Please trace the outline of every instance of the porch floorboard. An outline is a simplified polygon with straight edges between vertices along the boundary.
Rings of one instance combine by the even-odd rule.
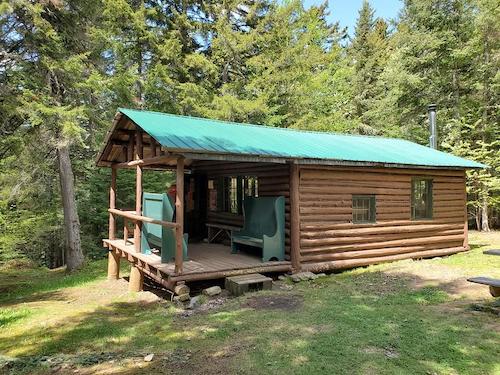
[[[168,263],[161,263],[161,257],[155,254],[148,255],[135,252],[133,241],[127,241],[126,245],[122,239],[112,240],[106,239],[103,241],[106,246],[112,250],[121,252],[119,253],[128,260],[137,264],[142,268],[152,272],[151,276],[158,275],[159,278],[167,278],[172,282],[184,280],[199,280],[219,278],[232,275],[259,272],[272,272],[287,271],[291,269],[291,262],[287,261],[278,261],[262,262],[259,257],[243,253],[232,254],[229,246],[215,243],[192,243],[188,244],[188,258],[190,259],[183,262],[183,273],[178,275],[175,272],[175,265],[173,261]]]

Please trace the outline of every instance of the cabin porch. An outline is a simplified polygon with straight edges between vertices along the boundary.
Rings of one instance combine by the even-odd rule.
[[[189,259],[184,261],[182,274],[176,273],[175,262],[162,263],[160,255],[154,254],[147,255],[136,251],[133,238],[126,241],[122,239],[103,239],[104,244],[108,249],[111,257],[124,258],[146,275],[162,285],[170,289],[179,281],[191,281],[217,279],[230,276],[260,272],[286,272],[291,270],[291,261],[278,261],[262,262],[259,255],[251,252],[241,251],[237,253],[231,253],[231,247],[218,243],[189,243]],[[119,274],[113,274],[115,279]]]
[[[118,113],[113,126],[106,139],[106,144],[98,158],[98,165],[111,168],[111,179],[109,201],[109,236],[102,241],[109,251],[108,279],[118,278],[120,260],[124,257],[131,265],[129,290],[134,291],[142,290],[144,276],[149,277],[170,289],[175,289],[176,284],[180,282],[221,278],[228,276],[260,272],[283,272],[299,270],[298,221],[298,165],[292,161],[248,155],[225,155],[186,150],[166,148],[154,137],[146,132],[128,117]],[[261,244],[260,253],[250,254],[243,251],[234,254],[228,244],[234,239],[231,234],[244,228],[243,201],[261,198],[280,198],[285,207],[268,228],[278,234],[278,216],[280,221],[279,237],[265,237],[276,238],[283,247],[278,258],[268,253],[272,242],[263,243],[266,223],[263,215],[260,237],[251,237],[257,245]],[[117,208],[117,174],[124,169],[135,170],[135,206],[124,209]],[[147,170],[162,173],[175,173],[174,188],[167,185],[163,191],[143,191],[143,172]],[[262,215],[270,205],[260,204]],[[251,244],[238,242],[242,249]],[[240,242],[247,237],[241,235]],[[253,216],[260,216],[260,211]]]

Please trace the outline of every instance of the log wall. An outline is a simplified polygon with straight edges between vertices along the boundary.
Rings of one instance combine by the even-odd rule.
[[[467,250],[467,235],[465,210],[466,200],[464,171],[383,169],[319,167],[301,166],[300,173],[299,198],[300,202],[300,253],[303,268],[313,270],[338,269],[408,258],[417,258],[443,255]],[[411,178],[416,176],[433,178],[433,220],[411,220]],[[352,224],[352,194],[374,194],[376,198],[376,224]]]
[[[222,176],[256,176],[258,179],[258,192],[259,196],[277,196],[281,195],[285,197],[285,245],[286,259],[289,260],[290,250],[290,209],[289,194],[290,190],[289,185],[289,166],[286,164],[258,163],[228,162],[198,161],[192,166],[195,173],[205,173],[209,179]],[[243,226],[243,216],[229,213],[208,211],[207,216],[207,222],[238,226]]]

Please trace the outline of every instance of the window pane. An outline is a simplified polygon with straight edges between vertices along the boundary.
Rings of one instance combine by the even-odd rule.
[[[375,222],[375,195],[370,195],[368,196],[353,196],[352,201],[352,205],[353,223],[362,223]]]
[[[233,213],[238,213],[238,201],[237,186],[238,179],[235,177],[231,177],[230,180],[229,192],[230,208],[230,212]]]
[[[427,179],[417,178],[412,180],[411,199],[411,207],[412,219],[428,219],[432,218],[432,179]]]

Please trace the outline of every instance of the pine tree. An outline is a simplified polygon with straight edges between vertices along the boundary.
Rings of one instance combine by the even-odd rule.
[[[470,87],[467,97],[462,99],[461,108],[462,117],[453,123],[453,128],[447,138],[446,147],[454,153],[487,164],[487,168],[469,172],[468,184],[469,204],[476,219],[478,230],[490,231],[489,214],[492,208],[500,208],[500,141],[500,118],[498,107],[500,96],[499,92],[500,50],[500,28],[497,21],[500,17],[500,10],[496,1],[484,0],[479,0],[474,3],[475,9],[475,16],[472,23],[473,31],[471,38],[456,52],[462,59],[470,61],[470,65],[474,67],[466,84]]]
[[[240,121],[248,121],[282,127],[296,127],[312,129],[345,129],[349,127],[349,104],[346,98],[348,68],[343,63],[343,58],[339,43],[342,34],[336,25],[330,25],[326,20],[326,7],[322,6],[305,9],[299,1],[293,1],[281,6],[273,5],[267,7],[261,4],[248,14],[258,15],[251,18],[253,22],[242,31],[220,20],[216,27],[218,31],[212,45],[212,54],[220,61],[232,61],[222,69],[220,95],[215,95],[212,109],[208,112],[209,116]]]
[[[355,117],[359,119],[360,124],[358,128],[358,132],[368,134],[378,134],[387,132],[387,125],[385,116],[380,116],[378,109],[379,101],[383,99],[384,95],[384,87],[380,80],[380,76],[384,69],[386,62],[388,50],[388,35],[386,22],[382,19],[375,19],[373,9],[367,0],[365,0],[362,5],[356,25],[354,37],[349,48],[349,56],[352,62],[353,68],[352,82],[353,90],[352,102],[355,108]]]
[[[75,195],[73,167],[69,151],[73,147],[80,147],[85,136],[91,130],[92,124],[89,120],[89,102],[93,101],[100,86],[94,59],[100,55],[89,52],[91,42],[88,36],[89,29],[99,14],[98,4],[81,1],[73,1],[63,4],[57,0],[43,3],[34,3],[27,1],[17,1],[5,9],[2,18],[3,30],[9,30],[10,35],[5,35],[7,41],[12,38],[11,54],[17,65],[8,78],[11,87],[18,85],[23,88],[16,93],[17,108],[13,112],[11,118],[20,119],[24,127],[29,129],[25,135],[23,145],[28,154],[41,149],[48,155],[54,155],[60,184],[59,190],[62,202],[65,240],[65,261],[69,271],[80,268],[84,261],[80,238],[80,225]]]

